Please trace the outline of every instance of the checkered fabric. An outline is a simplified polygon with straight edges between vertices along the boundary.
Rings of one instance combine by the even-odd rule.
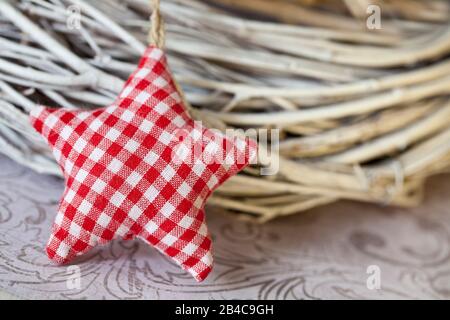
[[[66,186],[47,247],[48,257],[57,263],[66,263],[94,247],[119,237],[127,239],[139,237],[172,259],[200,281],[208,275],[212,266],[211,241],[205,221],[204,205],[212,191],[256,158],[256,144],[254,140],[234,137],[203,127],[189,117],[174,84],[163,51],[154,47],[148,47],[137,69],[129,78],[116,101],[108,107],[91,111],[81,110],[51,109],[40,106],[33,110],[30,115],[32,125],[48,142],[64,174]]]

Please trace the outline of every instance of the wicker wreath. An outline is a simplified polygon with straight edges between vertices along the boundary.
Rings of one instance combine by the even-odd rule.
[[[0,2],[0,152],[39,172],[57,175],[61,174],[46,145],[28,124],[27,114],[37,103],[74,108],[82,105],[91,108],[111,103],[144,50],[147,32],[150,27],[150,41],[168,51],[170,64],[184,91],[193,116],[216,128],[248,128],[279,129],[279,157],[269,157],[270,162],[277,161],[278,173],[262,177],[258,166],[250,167],[218,189],[208,202],[244,218],[262,222],[342,199],[410,206],[420,203],[425,179],[431,175],[448,171],[450,164],[450,6],[448,1],[399,1],[225,0],[166,0],[161,3],[161,11],[167,22],[164,27],[159,11],[159,0],[154,3],[151,26],[147,18],[152,12],[147,0],[114,0],[90,2],[83,0],[22,0]],[[367,8],[374,5],[382,8],[381,30],[369,30],[366,25]]]

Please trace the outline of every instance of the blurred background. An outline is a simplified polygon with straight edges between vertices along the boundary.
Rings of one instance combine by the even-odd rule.
[[[0,287],[6,294],[23,298],[238,298],[260,299],[450,298],[449,203],[448,171],[450,167],[450,2],[445,0],[353,0],[161,0],[161,10],[169,64],[192,108],[192,116],[215,128],[264,129],[277,134],[269,144],[278,169],[274,175],[260,176],[260,165],[251,166],[212,195],[207,213],[215,247],[216,267],[208,281],[198,285],[153,250],[136,241],[127,243],[119,241],[79,259],[78,272],[50,265],[43,250],[62,188],[61,173],[47,146],[28,123],[27,113],[39,103],[55,107],[90,109],[111,104],[147,46],[152,6],[148,0],[21,0],[0,2],[0,154]],[[81,281],[80,287],[70,285],[72,271]]]

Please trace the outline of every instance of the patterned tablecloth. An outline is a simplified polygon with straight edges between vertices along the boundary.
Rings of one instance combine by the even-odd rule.
[[[424,205],[414,209],[389,208],[359,203],[341,202],[262,225],[241,222],[208,208],[208,222],[214,241],[215,267],[208,279],[199,284],[154,249],[137,240],[127,241],[116,241],[105,247],[97,248],[77,260],[77,267],[54,266],[47,260],[44,249],[63,184],[59,179],[34,173],[0,155],[0,297],[71,299],[87,298],[128,299],[166,299],[170,298],[207,299],[240,299],[397,298],[450,298],[450,183],[448,175],[433,179],[427,186],[429,191]],[[381,286],[379,290],[367,286],[367,278],[371,285],[379,273]],[[81,278],[76,277],[79,271]]]

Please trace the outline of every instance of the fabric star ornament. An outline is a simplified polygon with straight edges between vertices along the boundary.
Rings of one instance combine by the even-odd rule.
[[[115,238],[140,238],[171,258],[199,281],[205,279],[212,267],[211,239],[205,221],[204,205],[209,195],[221,184],[253,161],[256,155],[256,144],[252,139],[228,136],[197,124],[188,114],[171,76],[163,51],[155,47],[149,47],[114,103],[107,107],[91,111],[81,110],[53,109],[39,106],[30,113],[31,124],[47,141],[64,174],[66,185],[46,249],[49,258],[58,263],[67,263],[77,256],[85,253],[98,244],[105,244]]]

